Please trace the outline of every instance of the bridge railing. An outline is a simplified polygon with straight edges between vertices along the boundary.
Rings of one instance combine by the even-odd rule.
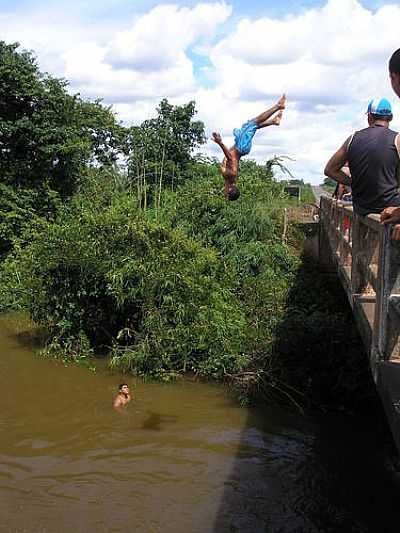
[[[325,263],[327,259],[335,265],[352,307],[363,339],[371,355],[371,364],[380,360],[400,361],[400,246],[390,239],[391,228],[380,224],[379,215],[359,216],[353,212],[353,208],[349,205],[326,196],[322,196],[320,206],[320,260]]]

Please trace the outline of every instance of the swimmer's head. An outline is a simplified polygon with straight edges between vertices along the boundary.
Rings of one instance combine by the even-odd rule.
[[[236,186],[233,186],[229,188],[226,195],[228,200],[233,201],[237,200],[238,199],[240,195],[240,191],[239,190]]]
[[[400,48],[394,52],[391,57],[389,61],[389,71],[392,87],[395,93],[400,97]]]
[[[119,385],[119,392],[125,394],[129,394],[129,388],[127,384],[125,383]]]

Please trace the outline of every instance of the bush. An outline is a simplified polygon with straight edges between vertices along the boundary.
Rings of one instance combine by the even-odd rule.
[[[76,355],[93,348],[112,347],[114,356],[111,364],[125,370],[158,377],[172,371],[193,370],[205,375],[221,376],[225,371],[236,371],[244,366],[245,358],[241,356],[245,323],[244,314],[230,287],[229,276],[215,251],[203,247],[178,231],[169,229],[159,223],[149,221],[136,207],[136,201],[126,195],[107,207],[90,209],[77,200],[60,214],[58,221],[48,224],[32,243],[7,260],[5,269],[9,280],[13,279],[34,320],[50,327],[53,343]]]
[[[230,273],[232,286],[245,314],[246,324],[245,352],[247,357],[246,376],[276,367],[279,373],[279,357],[274,352],[277,329],[286,312],[287,296],[299,265],[299,260],[282,241],[282,209],[287,200],[280,185],[273,179],[268,167],[259,167],[250,162],[242,169],[239,185],[243,193],[237,202],[227,202],[222,195],[221,179],[215,166],[206,178],[199,176],[179,189],[177,194],[169,194],[164,208],[163,217],[174,227],[180,228],[188,235],[217,250]],[[247,389],[246,394],[258,388],[260,381],[258,376]],[[241,380],[240,375],[231,376],[234,381]]]

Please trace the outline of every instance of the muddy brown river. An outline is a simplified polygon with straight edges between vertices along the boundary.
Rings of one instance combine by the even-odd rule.
[[[25,323],[16,317],[1,317],[0,322],[0,533],[98,533],[125,532],[150,533],[265,532],[269,533],[372,532],[400,532],[399,491],[398,476],[387,457],[388,438],[375,416],[349,417],[342,415],[305,418],[278,408],[248,409],[238,407],[222,387],[189,382],[170,385],[144,384],[131,377],[124,378],[101,367],[94,373],[84,368],[38,357],[32,347]],[[123,415],[112,410],[112,398],[120,381],[128,381],[135,397]]]

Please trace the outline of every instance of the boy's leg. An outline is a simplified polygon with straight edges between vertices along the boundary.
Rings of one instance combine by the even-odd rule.
[[[270,108],[253,119],[251,120],[254,122],[261,128],[261,124],[265,123],[270,117],[278,111],[284,109],[285,107],[286,101],[286,97],[284,93],[282,96],[275,105]]]
[[[258,124],[258,129],[273,125],[279,126],[282,118],[283,112],[281,111],[279,111],[273,118],[265,121],[265,122]]]

